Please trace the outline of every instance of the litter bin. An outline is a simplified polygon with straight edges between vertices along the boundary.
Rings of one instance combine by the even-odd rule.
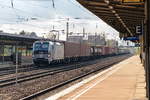
[[[12,57],[13,63],[14,64],[18,63],[18,65],[21,65],[22,61],[22,54],[20,53],[18,53],[18,58],[17,56],[18,59],[16,59],[16,53],[13,53]],[[15,61],[17,60],[18,62]]]

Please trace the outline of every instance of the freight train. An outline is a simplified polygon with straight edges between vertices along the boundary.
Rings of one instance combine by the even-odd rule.
[[[87,44],[83,43],[77,43],[62,41],[64,42],[48,41],[35,41],[33,45],[33,53],[32,57],[33,59],[33,63],[36,65],[46,64],[57,63],[68,63],[73,62],[86,60],[93,59],[97,57],[100,57],[108,55],[114,55],[118,54],[118,48],[113,47],[101,46],[91,46]]]

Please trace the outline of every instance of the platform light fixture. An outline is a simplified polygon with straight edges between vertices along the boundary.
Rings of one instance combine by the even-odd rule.
[[[121,0],[123,4],[124,3],[144,3],[144,0]]]
[[[116,13],[116,11],[114,10],[112,10],[112,13]]]
[[[119,16],[116,12],[115,15],[117,18]]]
[[[121,17],[117,16],[118,19],[121,19],[119,18]]]
[[[111,2],[108,0],[104,0],[105,3],[109,4]]]
[[[111,6],[107,6],[110,8],[108,9],[113,9],[113,7]]]

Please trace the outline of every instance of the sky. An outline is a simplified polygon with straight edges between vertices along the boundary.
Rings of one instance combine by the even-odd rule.
[[[119,39],[118,32],[114,29],[108,25],[99,18],[83,7],[75,0],[54,0],[54,7],[52,0],[4,0],[0,0],[0,14],[1,12],[0,21],[0,30],[2,30],[5,32],[14,33],[18,33],[23,30],[27,31],[28,32],[36,32],[38,36],[42,36],[44,34],[42,33],[47,33],[54,28],[56,30],[65,30],[66,33],[66,22],[68,21],[69,23],[69,31],[71,32],[78,33],[82,33],[84,27],[86,33],[92,33],[90,34],[100,33],[100,34],[104,33],[106,34],[106,38],[111,39]],[[68,19],[68,17],[69,18],[69,22]]]

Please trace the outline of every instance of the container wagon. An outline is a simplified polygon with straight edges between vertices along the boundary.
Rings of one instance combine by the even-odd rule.
[[[33,45],[33,60],[34,64],[38,65],[41,64],[48,64],[53,63],[57,62],[55,63],[68,62],[77,61],[83,59],[81,60],[87,59],[90,55],[90,46],[86,44],[81,44],[69,42],[60,42],[44,41],[36,41]]]

